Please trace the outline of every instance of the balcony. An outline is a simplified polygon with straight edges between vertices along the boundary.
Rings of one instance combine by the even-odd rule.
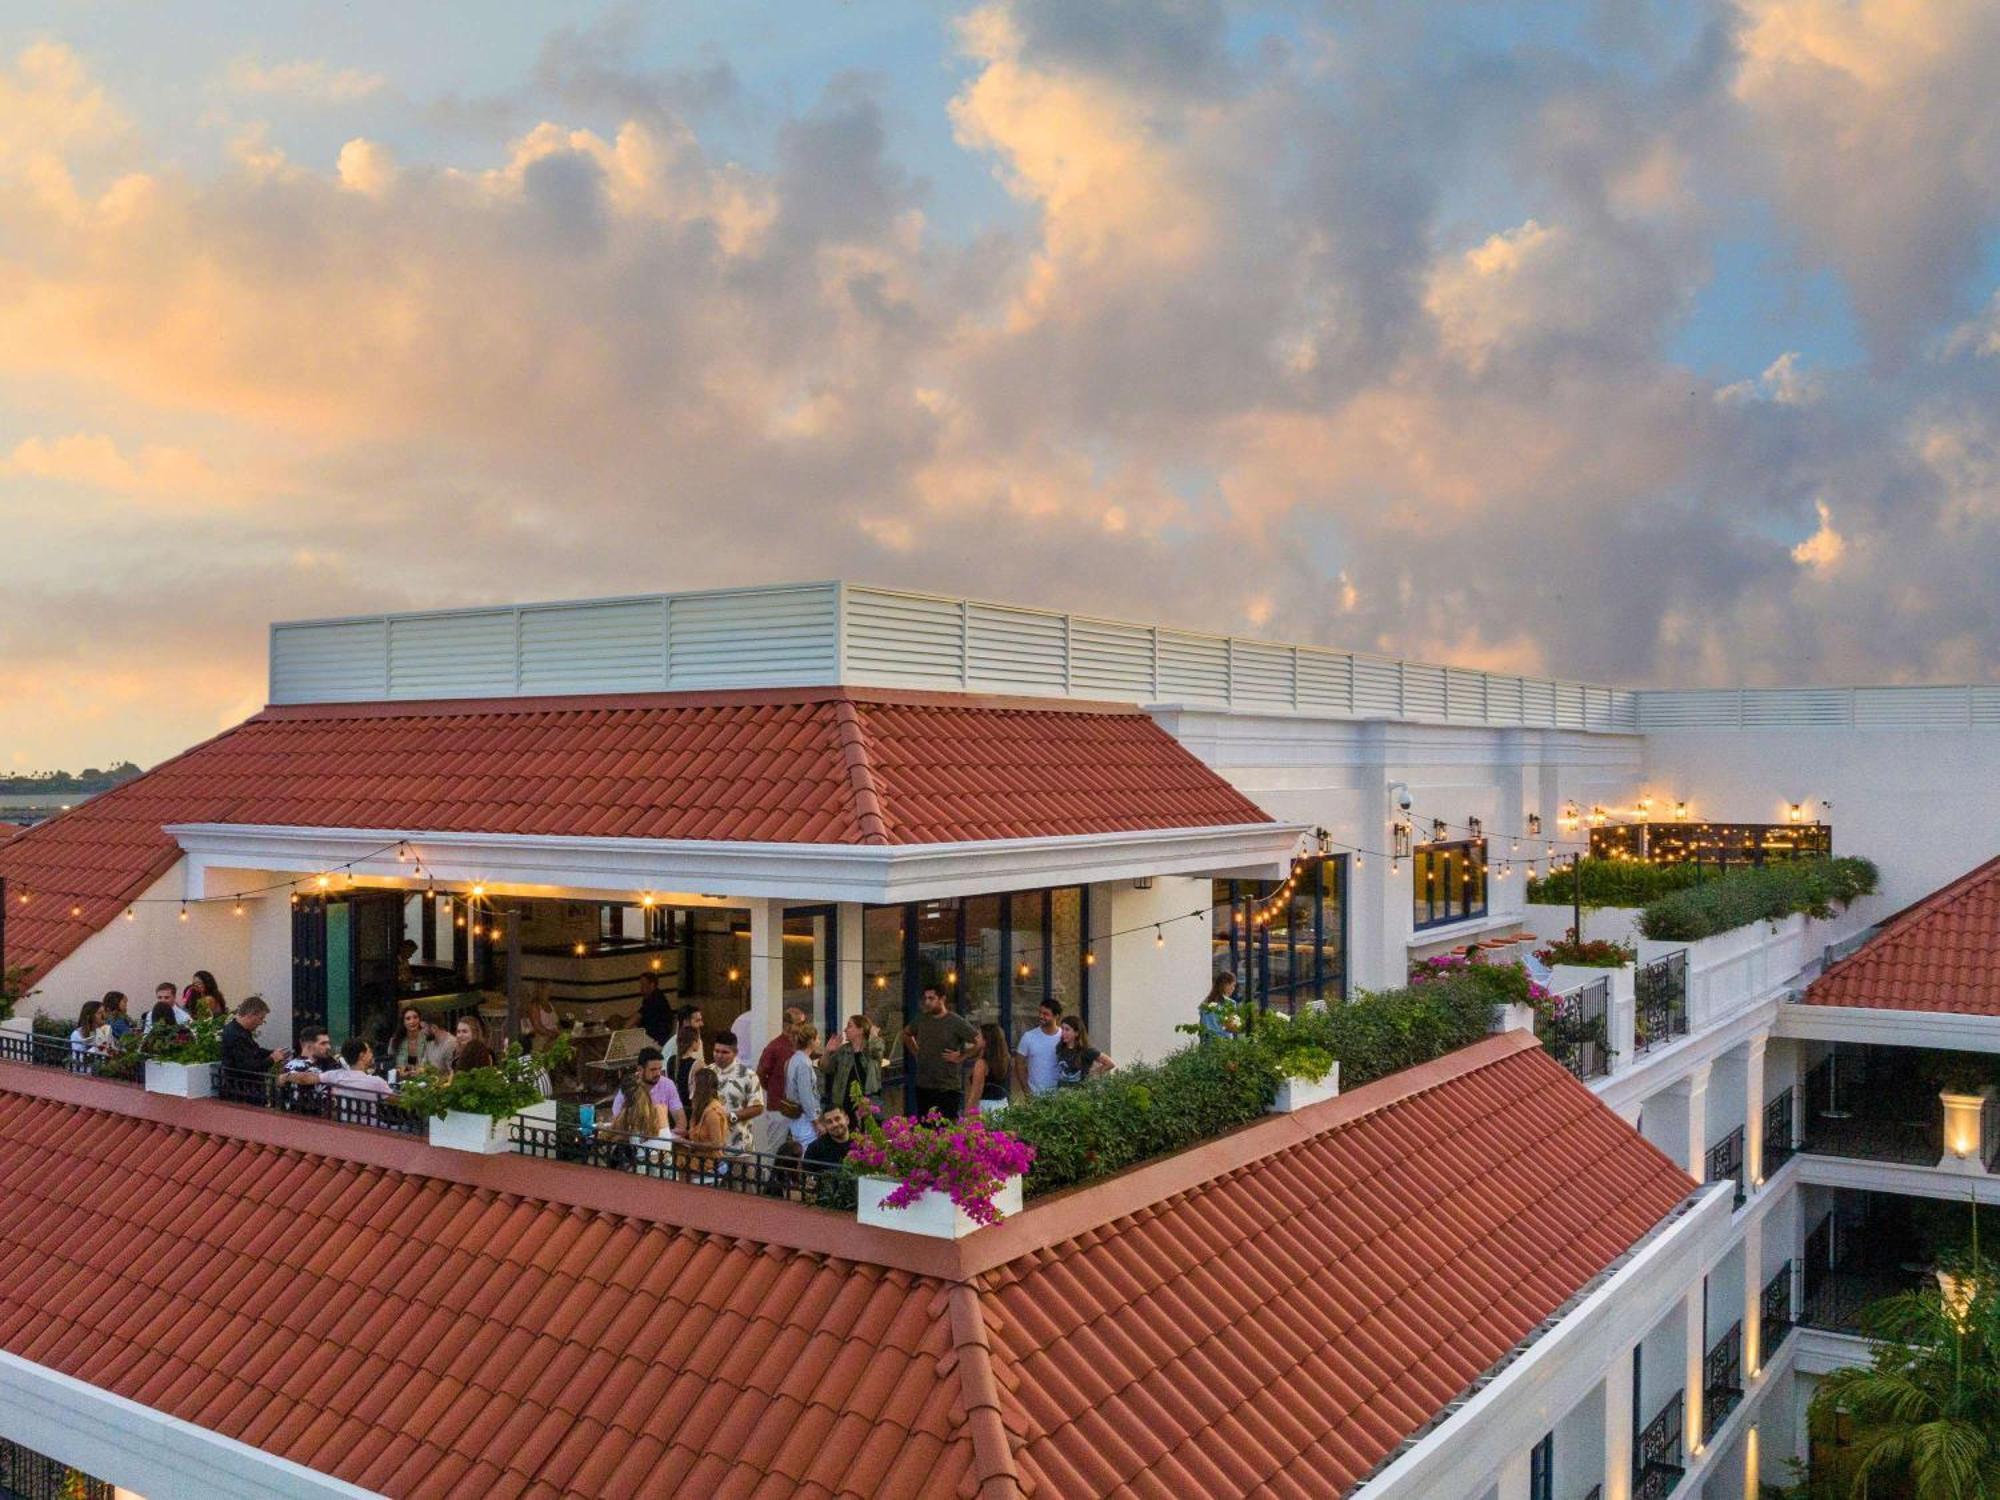
[[[1764,1116],[1762,1169],[1765,1178],[1772,1174],[1795,1154],[1794,1133],[1796,1090],[1790,1086],[1766,1105]]]
[[[1610,981],[1602,976],[1554,998],[1545,1011],[1537,1014],[1536,1033],[1546,1051],[1580,1080],[1586,1082],[1609,1075],[1612,1056],[1609,1043]]]
[[[1742,1327],[1739,1321],[1732,1325],[1707,1352],[1704,1361],[1703,1441],[1708,1443],[1743,1399],[1742,1365]]]
[[[1740,1209],[1746,1198],[1745,1130],[1739,1127],[1708,1150],[1706,1182],[1714,1183],[1729,1180],[1735,1183],[1734,1205]]]
[[[1688,954],[1682,949],[1640,966],[1634,974],[1634,1052],[1641,1056],[1687,1034],[1689,1030],[1687,1000]]]
[[[1989,1173],[2000,1167],[2000,1100],[1943,1087],[1966,1070],[1959,1055],[1920,1048],[1841,1048],[1814,1067],[1802,1081],[1804,1151],[1818,1155],[1905,1165]]]
[[[1767,1364],[1793,1328],[1792,1304],[1793,1298],[1794,1262],[1788,1259],[1764,1286],[1760,1296],[1760,1357]]]
[[[1642,1431],[1635,1446],[1633,1500],[1661,1500],[1673,1491],[1685,1474],[1682,1451],[1685,1393],[1677,1390],[1671,1399]]]

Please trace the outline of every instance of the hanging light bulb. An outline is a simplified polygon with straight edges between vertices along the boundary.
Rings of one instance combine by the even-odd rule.
[[[1156,924],[1156,948],[1164,948],[1165,944],[1163,930]]]
[[[1093,950],[1087,950],[1085,954],[1084,960],[1086,967],[1094,967],[1096,960],[1096,956]]]
[[[813,975],[809,972],[801,974],[800,981],[801,986],[808,989],[812,988],[813,984]]]
[[[322,873],[317,878],[316,883],[319,890],[324,891],[330,889],[331,885],[331,879],[329,875]]]
[[[475,884],[471,889],[471,896],[476,899],[485,897],[485,888],[483,884]]]
[[[181,922],[185,922],[189,920],[187,907],[184,901],[180,907],[178,918]]]
[[[874,980],[874,987],[878,990],[886,989],[887,985],[886,976],[878,974]]]
[[[73,904],[70,910],[70,915],[73,919],[82,917],[82,909],[80,904]]]
[[[641,902],[642,908],[649,910],[655,906],[655,897],[649,892],[642,895]]]
[[[740,971],[733,967],[727,970],[727,980],[731,983],[737,983],[740,978]]]
[[[134,910],[128,906],[123,915],[126,921],[130,922],[135,920],[136,916]]]
[[[245,913],[245,909],[240,897],[233,903],[233,914],[238,917],[242,917]]]
[[[574,954],[579,957],[584,956],[586,952],[586,945],[580,941],[574,944],[573,949]]]

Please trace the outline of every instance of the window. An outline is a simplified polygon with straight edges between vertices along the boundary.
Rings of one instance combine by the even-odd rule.
[[[1230,970],[1238,976],[1239,994],[1295,1013],[1301,1002],[1342,999],[1346,994],[1344,901],[1347,856],[1327,856],[1302,868],[1287,907],[1272,911],[1267,924],[1254,921],[1277,886],[1276,882],[1216,881],[1213,888],[1212,937],[1214,971]]]
[[[1553,1432],[1545,1435],[1531,1450],[1529,1500],[1554,1500],[1554,1465]]]
[[[1081,886],[865,908],[862,976],[868,1012],[882,1029],[891,1079],[901,1076],[900,1030],[916,1014],[923,988],[935,985],[946,994],[954,1008],[977,1024],[995,1023],[1012,1039],[1034,1022],[1037,1004],[1046,996],[1056,999],[1065,1012],[1088,1016],[1085,957],[1089,927],[1087,893]]]
[[[1487,911],[1486,841],[1481,839],[1449,843],[1435,843],[1419,846],[1413,855],[1413,926],[1418,929],[1484,916]]]

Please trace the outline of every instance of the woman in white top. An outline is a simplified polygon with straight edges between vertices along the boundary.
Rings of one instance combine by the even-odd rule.
[[[115,1050],[111,1030],[105,1018],[105,1008],[102,1001],[89,1001],[82,1006],[76,1026],[70,1034],[71,1053],[79,1056],[89,1053],[103,1054]]]

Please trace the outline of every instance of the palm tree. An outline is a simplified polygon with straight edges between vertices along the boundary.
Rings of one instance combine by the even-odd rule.
[[[1845,1414],[1851,1427],[1852,1497],[1908,1496],[1912,1500],[2000,1500],[2000,1289],[1978,1271],[1977,1259],[1942,1291],[1927,1288],[1890,1297],[1867,1308],[1863,1321],[1875,1344],[1869,1365],[1838,1370],[1824,1377],[1813,1397],[1811,1415],[1816,1424],[1834,1425],[1837,1414]]]

